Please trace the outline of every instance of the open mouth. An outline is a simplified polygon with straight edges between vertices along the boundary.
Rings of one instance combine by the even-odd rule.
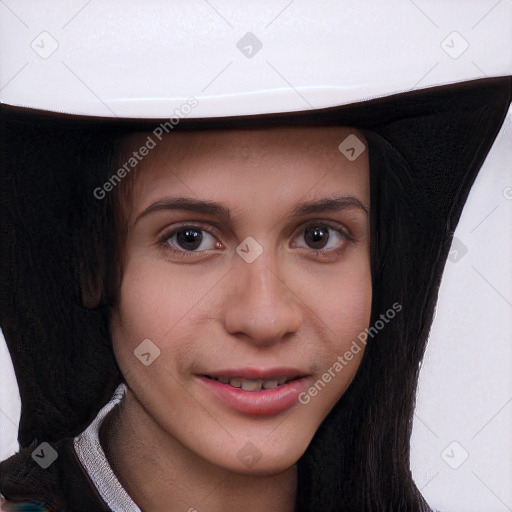
[[[300,393],[304,392],[311,383],[310,376],[298,369],[284,368],[257,369],[253,368],[238,368],[236,369],[226,369],[208,373],[198,374],[200,386],[204,386],[208,401],[212,397],[231,409],[248,415],[267,416],[277,414],[289,409],[298,403],[298,397]]]
[[[218,381],[219,383],[229,385],[234,388],[239,388],[244,391],[255,392],[261,391],[262,389],[267,390],[274,389],[283,385],[301,378],[300,376],[290,377],[281,377],[269,379],[247,379],[239,377],[215,376],[203,375],[205,378]]]

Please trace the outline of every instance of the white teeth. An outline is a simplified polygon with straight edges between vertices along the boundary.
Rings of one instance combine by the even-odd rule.
[[[224,376],[212,377],[214,379],[223,384],[228,384],[236,388],[241,388],[242,390],[252,392],[257,391],[273,389],[284,384],[294,378],[283,377],[264,380],[260,379],[245,379],[237,377],[230,378]]]
[[[263,382],[263,388],[266,389],[273,389],[277,387],[278,385],[278,380],[276,379],[271,379],[273,380],[268,380]]]
[[[242,379],[238,378],[232,378],[230,379],[229,380],[229,384],[234,387],[239,388],[241,387],[242,383]]]
[[[241,388],[245,391],[260,391],[262,387],[262,381],[261,379],[253,380],[243,379],[242,382]]]
[[[272,389],[277,388],[277,379],[271,379],[263,382],[263,389]]]

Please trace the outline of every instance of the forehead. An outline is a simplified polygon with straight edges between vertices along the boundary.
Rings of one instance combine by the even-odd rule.
[[[354,137],[364,143],[364,136],[355,128],[339,126],[285,126],[283,127],[253,128],[177,131],[157,136],[152,133],[134,133],[126,138],[124,145],[130,152],[143,146],[149,137],[154,141],[155,147],[149,153],[147,160],[157,157],[165,158],[172,156],[174,161],[195,156],[200,156],[206,153],[211,156],[218,154],[226,158],[236,158],[254,155],[262,156],[262,151],[275,154],[280,152],[284,155],[292,151],[296,154],[308,153],[314,155],[323,155],[338,156],[339,146],[347,139],[357,142]]]
[[[153,133],[138,133],[130,135],[124,142],[124,151],[126,158],[145,146],[152,147],[137,165],[133,200],[147,202],[171,189],[175,192],[220,199],[250,191],[254,196],[277,197],[283,199],[288,196],[322,193],[338,188],[340,192],[354,194],[367,201],[369,197],[369,176],[368,153],[364,136],[355,128],[335,126],[316,126],[294,127],[280,127],[249,129],[178,131],[163,136],[160,141]],[[357,158],[353,159],[354,150]]]

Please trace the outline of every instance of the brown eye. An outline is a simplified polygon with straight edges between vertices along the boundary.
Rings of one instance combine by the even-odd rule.
[[[203,238],[201,230],[191,229],[186,229],[176,233],[176,243],[182,248],[186,250],[193,250],[197,249],[200,245]]]
[[[341,227],[336,227],[326,224],[318,223],[309,225],[298,233],[292,244],[293,246],[308,249],[321,253],[325,251],[331,252],[342,248],[348,242],[353,240],[350,234],[345,232]]]
[[[327,243],[329,239],[329,234],[328,229],[322,226],[317,226],[306,229],[304,233],[304,237],[306,244],[310,247],[314,249],[322,249]]]
[[[169,247],[176,252],[184,253],[197,253],[209,250],[222,248],[215,236],[206,229],[200,226],[189,225],[191,226],[181,226],[176,228],[171,231],[167,231],[160,239],[160,243]]]

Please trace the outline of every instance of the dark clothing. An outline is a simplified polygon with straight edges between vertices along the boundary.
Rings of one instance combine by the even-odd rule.
[[[57,451],[58,456],[54,463],[45,470],[32,458],[32,453],[40,443],[35,441],[28,447],[23,448],[17,453],[6,460],[0,463],[0,489],[6,500],[36,499],[42,501],[54,512],[103,512],[111,510],[103,501],[80,462],[73,447],[73,438],[66,438],[55,443],[48,443]]]

